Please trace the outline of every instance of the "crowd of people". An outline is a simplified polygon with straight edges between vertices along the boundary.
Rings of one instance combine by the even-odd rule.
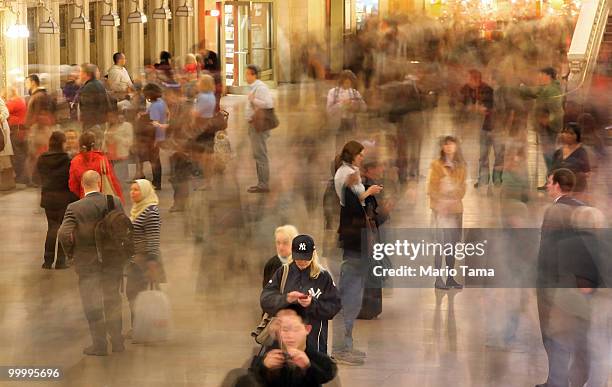
[[[611,338],[610,278],[604,255],[608,248],[596,230],[604,227],[605,217],[597,207],[600,195],[609,199],[608,157],[601,132],[608,119],[596,103],[581,107],[568,100],[562,82],[569,29],[564,23],[516,23],[499,38],[483,39],[474,29],[456,24],[447,25],[427,20],[371,20],[347,42],[345,66],[332,88],[316,96],[321,106],[335,155],[326,191],[315,195],[302,191],[307,207],[322,204],[326,231],[332,231],[341,250],[336,267],[326,267],[320,255],[322,243],[289,224],[275,229],[276,255],[262,265],[261,324],[253,334],[262,348],[248,367],[231,375],[236,386],[318,386],[335,379],[338,365],[365,365],[367,353],[353,344],[358,318],[374,318],[382,313],[382,290],[389,283],[371,278],[371,245],[384,240],[384,229],[393,219],[395,207],[407,188],[424,178],[422,143],[431,126],[433,114],[449,113],[454,130],[441,138],[428,171],[426,187],[433,228],[441,241],[458,242],[463,238],[464,204],[471,168],[477,170],[473,188],[500,197],[504,225],[512,227],[515,218],[536,195],[529,182],[528,154],[530,130],[536,133],[546,168],[546,182],[537,189],[547,191],[554,204],[545,211],[537,269],[537,296],[542,336],[549,362],[548,379],[542,386],[607,386]],[[189,55],[179,69],[168,51],[139,79],[133,79],[126,69],[126,55],[117,52],[104,78],[95,64],[83,64],[63,87],[70,123],[78,122],[78,129],[58,124],[58,105],[34,73],[28,77],[28,103],[12,88],[3,98],[0,108],[4,136],[0,153],[0,185],[16,183],[41,187],[41,202],[48,224],[42,269],[75,267],[79,280],[79,289],[92,340],[84,355],[108,356],[108,335],[113,352],[122,352],[131,333],[122,327],[120,285],[125,276],[132,323],[136,316],[135,301],[140,293],[167,280],[161,254],[161,213],[157,193],[168,177],[174,191],[171,211],[197,217],[205,210],[211,215],[209,229],[240,227],[241,207],[224,218],[214,211],[222,202],[236,204],[235,194],[219,190],[216,179],[227,178],[231,150],[225,131],[228,118],[221,105],[222,85],[219,61],[212,51]],[[246,191],[251,194],[275,195],[267,142],[279,122],[273,96],[256,65],[248,65],[245,76],[250,89],[246,102],[246,120],[257,182]],[[97,230],[102,221],[129,227],[130,257],[110,265],[101,245]],[[303,50],[304,73],[321,84],[324,64],[315,50]],[[438,276],[431,285],[439,291],[458,291],[464,287],[457,278]],[[470,136],[477,136],[478,157],[472,165],[460,149]],[[456,257],[451,254],[435,257],[435,269],[454,269]],[[566,290],[578,290],[578,302],[592,313],[577,315]],[[387,129],[363,128],[365,115],[375,117]],[[191,209],[189,196],[203,194],[208,202]],[[162,170],[160,150],[170,153],[170,172]],[[584,239],[601,244],[598,252],[588,249]],[[143,164],[151,164],[152,177],[147,180]],[[331,320],[333,345],[327,345]],[[298,156],[313,161],[307,150]],[[196,242],[202,242],[202,233],[196,232]],[[204,220],[196,218],[196,230]],[[131,177],[129,164],[136,164]]]

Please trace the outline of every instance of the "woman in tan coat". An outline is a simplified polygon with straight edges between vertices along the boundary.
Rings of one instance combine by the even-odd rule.
[[[432,221],[434,227],[440,230],[437,237],[441,243],[455,243],[461,241],[462,231],[463,205],[462,200],[466,192],[466,166],[458,145],[457,139],[451,136],[447,136],[441,141],[440,157],[432,162],[430,169],[428,187],[428,194],[430,198],[430,207],[432,211]],[[442,280],[442,275],[437,276],[435,287],[439,289],[462,288],[460,284],[456,282],[452,275],[448,274],[446,283]],[[454,269],[455,259],[453,255],[446,255],[446,270]],[[442,256],[435,256],[435,269],[441,269]]]

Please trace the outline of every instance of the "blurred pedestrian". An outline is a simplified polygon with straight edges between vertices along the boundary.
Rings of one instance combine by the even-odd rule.
[[[41,179],[41,199],[40,206],[45,210],[48,226],[44,250],[44,258],[43,269],[51,269],[55,261],[55,269],[64,269],[68,268],[63,248],[56,249],[57,233],[62,222],[68,205],[79,198],[69,190],[70,157],[65,151],[66,135],[60,131],[54,131],[49,140],[49,150],[41,155],[37,162],[36,170]]]

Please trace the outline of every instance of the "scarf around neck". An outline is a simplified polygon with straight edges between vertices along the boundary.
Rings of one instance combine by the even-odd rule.
[[[140,202],[134,202],[130,214],[130,218],[133,222],[143,212],[150,206],[159,204],[159,200],[151,183],[151,182],[145,179],[139,179],[134,181],[139,187],[141,192],[142,198]]]

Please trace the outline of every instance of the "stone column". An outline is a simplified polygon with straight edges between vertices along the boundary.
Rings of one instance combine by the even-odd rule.
[[[112,57],[114,53],[118,51],[117,31],[117,27],[107,26],[100,26],[100,20],[92,21],[92,25],[95,25],[97,29],[96,33],[97,35],[97,52],[98,64],[102,75],[105,75],[110,67],[113,63]],[[108,5],[103,2],[98,2],[98,13],[101,17],[111,11],[111,6],[113,12],[117,12],[117,0],[112,0],[112,6]],[[123,19],[120,23],[127,23],[127,19]]]
[[[144,65],[144,31],[142,23],[131,24],[127,23],[127,16],[136,9],[136,2],[129,0],[118,0],[120,1],[124,1],[124,14],[126,15],[121,17],[123,23],[125,22],[123,31],[124,31],[123,39],[124,41],[125,53],[127,60],[127,66],[128,71],[134,80],[141,78],[141,72]],[[142,0],[138,0],[138,8],[142,13],[143,5]]]
[[[68,29],[69,28],[68,38],[69,52],[69,62],[72,63],[79,64],[88,63],[90,60],[90,30],[74,29],[70,28],[71,20],[81,14],[81,9],[73,4],[72,3],[69,7]],[[88,19],[89,11],[89,0],[76,0],[79,6],[83,7],[82,11],[84,16]]]
[[[184,63],[185,55],[190,52],[193,45],[193,36],[192,32],[193,28],[193,22],[189,20],[195,18],[195,15],[190,17],[182,17],[176,16],[175,12],[178,7],[184,5],[186,0],[177,0],[175,3],[175,9],[173,10],[173,20],[174,22],[173,27],[174,51],[173,56],[178,63]],[[187,0],[187,5],[192,5],[193,1],[191,0]]]
[[[60,46],[59,33],[55,34],[42,34],[38,32],[38,26],[36,26],[36,30],[29,33],[36,34],[37,43],[38,59],[39,63],[47,74],[49,74],[49,78],[45,80],[45,85],[50,92],[59,92],[61,95],[60,84]],[[38,15],[38,20],[39,24],[48,21],[50,17],[57,22],[59,17],[59,3],[54,2],[50,4],[51,16],[45,8],[41,7],[36,8]]]
[[[15,86],[20,94],[25,94],[24,80],[28,73],[27,65],[28,65],[27,39],[20,38],[18,39],[13,39],[3,36],[4,44],[0,46],[0,61],[3,73],[1,79],[0,88]],[[12,8],[20,13],[19,19],[19,23],[26,23],[27,17],[27,7],[25,3],[13,3]],[[16,15],[8,11],[3,12],[4,24],[4,28],[16,23]]]
[[[166,4],[165,0],[149,0],[149,15],[147,15],[149,19],[148,34],[148,42],[145,43],[149,45],[149,57],[151,63],[157,63],[161,51],[169,51],[169,42],[168,21],[164,19],[153,19],[152,15],[154,10]],[[175,18],[174,14],[172,18]]]

